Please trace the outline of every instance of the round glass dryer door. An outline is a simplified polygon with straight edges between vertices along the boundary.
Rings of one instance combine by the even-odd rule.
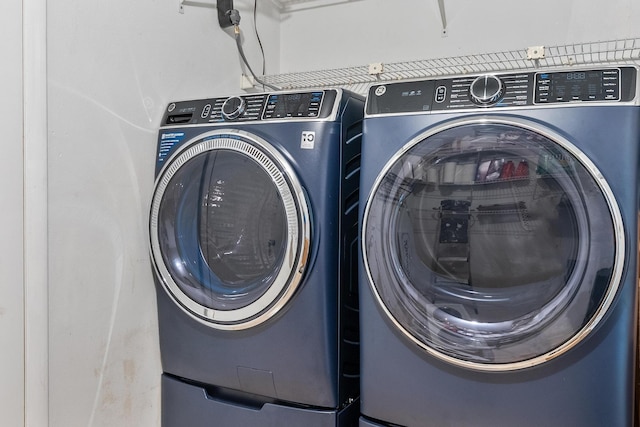
[[[265,140],[242,131],[226,130],[210,132],[187,144],[184,149],[173,156],[158,176],[152,202],[150,220],[151,253],[158,277],[167,292],[189,315],[214,328],[232,330],[249,328],[265,321],[277,313],[293,295],[300,283],[308,258],[310,231],[308,204],[301,186],[283,157]]]
[[[365,267],[372,290],[382,309],[401,332],[429,353],[454,365],[485,371],[505,371],[525,368],[545,362],[565,352],[582,340],[602,319],[615,296],[621,278],[624,253],[624,236],[620,212],[609,187],[592,162],[561,136],[520,121],[493,119],[459,121],[424,134],[409,143],[387,164],[375,183],[365,208],[362,245]]]

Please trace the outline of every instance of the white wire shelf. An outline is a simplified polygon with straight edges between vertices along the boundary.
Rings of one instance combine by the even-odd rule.
[[[363,0],[270,0],[272,2],[280,13],[288,13],[302,10],[311,9],[351,2],[361,1]],[[212,8],[217,8],[215,0],[179,0],[179,13],[185,13],[185,6]]]
[[[327,6],[357,1],[362,1],[360,0],[271,0],[278,8],[282,12],[294,12],[300,10],[310,9]]]
[[[640,64],[640,38],[625,39],[554,46],[549,47],[537,46],[519,50],[422,60],[368,65],[325,70],[262,76],[261,80],[286,90],[295,89],[333,87],[341,87],[362,94],[366,94],[370,85],[375,83],[419,78],[514,70],[553,68],[569,68],[581,65],[599,65]]]

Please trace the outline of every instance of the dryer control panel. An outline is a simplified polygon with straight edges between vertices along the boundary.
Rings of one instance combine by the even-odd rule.
[[[332,116],[338,97],[338,90],[318,90],[306,92],[285,92],[254,94],[187,101],[170,103],[164,115],[162,125],[167,126],[210,124],[229,122],[254,122],[278,120],[308,120],[325,119]]]
[[[612,103],[634,101],[636,92],[637,69],[631,66],[599,69],[582,69],[567,71],[554,71],[497,73],[399,82],[371,86],[367,100],[366,114],[370,115],[426,112],[434,112],[467,109],[522,107],[538,105],[555,105],[588,102],[601,102]]]

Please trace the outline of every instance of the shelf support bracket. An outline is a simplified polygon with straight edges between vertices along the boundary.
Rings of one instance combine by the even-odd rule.
[[[540,60],[545,58],[545,47],[543,46],[531,46],[527,48],[527,59],[534,62],[536,68],[540,66]]]
[[[445,7],[444,0],[438,0],[438,5],[440,13],[440,15],[442,23],[442,33],[443,37],[447,35],[447,23]]]
[[[216,7],[215,3],[210,3],[202,1],[180,0],[179,1],[179,13],[184,14],[184,7],[187,6],[202,7],[211,8],[215,9]]]
[[[369,75],[371,75],[379,77],[384,71],[384,65],[381,61],[377,63],[372,63],[368,65],[368,69]]]
[[[358,1],[362,0],[271,0],[272,3],[278,8],[281,13],[286,13],[293,12],[301,10],[311,9],[340,4]]]

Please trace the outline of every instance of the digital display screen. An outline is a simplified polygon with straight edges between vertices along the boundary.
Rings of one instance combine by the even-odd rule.
[[[310,117],[317,117],[319,113],[320,105],[322,101],[323,92],[308,92],[304,93],[294,93],[271,95],[268,101],[264,118]]]
[[[580,100],[582,101],[594,99],[602,99],[603,88],[601,83],[602,77],[600,72],[578,72],[556,73],[552,74],[551,84],[553,92],[559,100]]]
[[[619,100],[620,96],[620,79],[619,70],[615,69],[611,70],[594,70],[547,73],[540,73],[536,75],[536,103],[562,102],[591,101]]]
[[[570,73],[566,73],[565,77],[567,81],[568,80],[578,81],[585,80],[587,77],[587,72],[572,72]],[[589,75],[599,78],[599,73],[589,73]]]

